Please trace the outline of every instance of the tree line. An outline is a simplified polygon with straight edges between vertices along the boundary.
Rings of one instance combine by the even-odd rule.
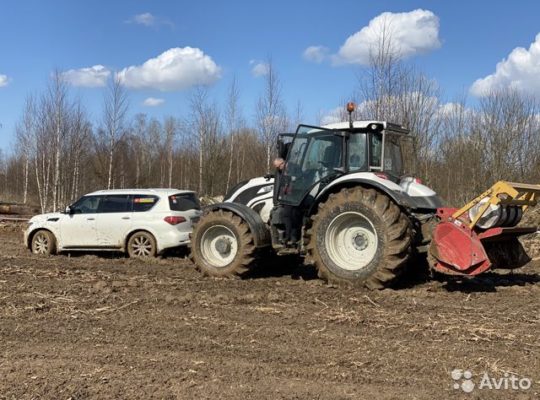
[[[60,209],[85,193],[98,189],[115,188],[172,187],[195,190],[202,196],[224,195],[237,182],[267,173],[270,169],[277,133],[294,130],[299,122],[322,123],[323,115],[312,121],[302,121],[302,107],[299,102],[295,110],[287,110],[282,99],[282,85],[271,61],[263,90],[257,102],[253,119],[248,122],[240,105],[240,93],[236,80],[232,81],[222,107],[204,86],[192,90],[186,117],[169,116],[159,120],[140,113],[130,117],[128,92],[113,76],[104,91],[103,112],[100,120],[92,121],[80,100],[71,94],[61,72],[55,72],[43,94],[28,96],[16,127],[16,142],[11,154],[0,154],[0,200],[36,204],[44,211]],[[370,66],[360,69],[351,87],[357,88],[342,101],[343,105],[352,98],[360,105],[355,112],[355,119],[394,121],[408,127],[415,136],[415,173],[452,205],[458,206],[480,193],[497,180],[536,182],[540,181],[540,111],[537,99],[507,88],[491,92],[474,104],[469,106],[466,96],[446,103],[436,82],[412,66],[403,62],[390,47],[382,43],[372,54]],[[333,117],[346,121],[345,107]]]

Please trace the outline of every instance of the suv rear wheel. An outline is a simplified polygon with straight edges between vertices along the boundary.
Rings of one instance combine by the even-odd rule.
[[[134,258],[144,258],[155,257],[157,249],[155,238],[149,232],[140,231],[135,233],[128,239],[127,249],[129,257]]]

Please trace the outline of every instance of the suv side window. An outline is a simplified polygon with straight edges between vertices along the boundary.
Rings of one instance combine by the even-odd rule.
[[[107,195],[102,199],[99,209],[99,213],[112,213],[127,212],[131,212],[131,204],[129,195]]]
[[[103,196],[84,196],[77,201],[71,205],[71,209],[74,214],[84,214],[97,213]]]
[[[158,202],[159,198],[153,195],[133,195],[133,212],[143,212],[148,211],[154,207],[154,205]]]

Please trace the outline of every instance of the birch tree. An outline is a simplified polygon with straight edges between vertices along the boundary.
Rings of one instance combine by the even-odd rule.
[[[286,130],[286,114],[281,95],[281,84],[271,60],[267,62],[267,70],[266,72],[263,92],[259,98],[257,104],[256,117],[261,139],[264,144],[266,151],[266,167],[268,173],[270,170],[270,161],[273,145],[280,130]]]
[[[192,129],[196,134],[198,149],[198,192],[202,194],[203,190],[204,165],[207,139],[207,128],[208,122],[206,113],[207,109],[207,101],[208,93],[206,89],[202,87],[197,87],[192,94],[190,100],[191,117],[190,124]]]
[[[227,193],[230,187],[233,167],[233,162],[235,158],[235,146],[236,136],[243,123],[239,106],[239,90],[237,85],[236,78],[234,78],[229,88],[227,102],[227,115],[226,119],[227,123],[227,129],[229,137],[229,161],[225,191]]]
[[[116,147],[125,134],[125,118],[128,108],[128,101],[127,94],[118,77],[114,76],[109,80],[104,99],[104,110],[103,118],[104,130],[106,137],[106,143],[108,158],[107,189],[111,189],[113,185],[113,169]]]
[[[54,152],[54,168],[52,198],[52,208],[56,211],[59,203],[61,163],[61,156],[62,148],[67,132],[67,121],[69,110],[67,95],[67,88],[66,83],[59,71],[55,71],[44,102],[44,105],[49,113],[49,118],[51,118],[50,125],[53,140]]]
[[[165,138],[165,146],[164,146],[166,154],[168,173],[168,187],[171,188],[172,187],[173,173],[174,160],[173,158],[175,146],[175,139],[177,135],[178,128],[178,124],[177,120],[173,117],[167,117],[164,124]]]
[[[36,106],[34,96],[29,96],[26,98],[22,116],[16,127],[16,133],[17,147],[22,156],[23,162],[23,173],[24,177],[23,194],[23,203],[27,205],[28,199],[28,192],[29,182],[30,166],[32,150],[32,139],[35,135],[36,123],[35,119],[36,117]]]

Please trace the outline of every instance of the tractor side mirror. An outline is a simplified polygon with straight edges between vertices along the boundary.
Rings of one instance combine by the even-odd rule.
[[[286,143],[281,140],[278,140],[278,155],[279,157],[284,159],[285,161],[287,158],[287,157],[291,143],[291,142]]]

